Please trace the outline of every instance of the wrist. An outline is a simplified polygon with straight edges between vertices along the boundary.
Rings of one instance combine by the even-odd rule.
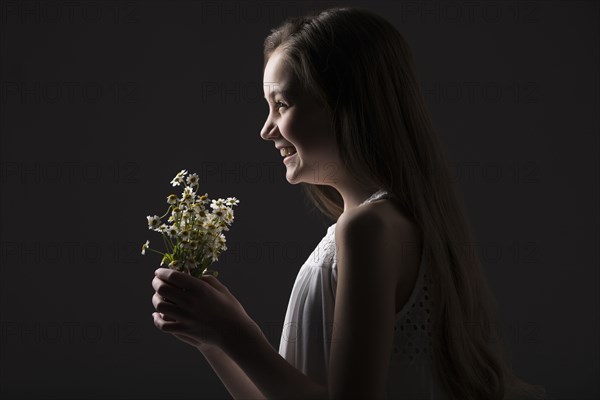
[[[242,352],[251,347],[255,347],[260,342],[267,340],[258,324],[250,318],[230,330],[230,334],[226,338],[221,349],[223,351],[232,357]]]
[[[203,356],[207,358],[216,354],[223,351],[218,347],[216,346],[208,346],[202,347],[198,346],[197,349]]]

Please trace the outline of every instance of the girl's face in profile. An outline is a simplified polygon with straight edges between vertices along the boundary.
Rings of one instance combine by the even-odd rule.
[[[331,117],[328,111],[313,97],[303,90],[281,57],[281,53],[277,51],[271,55],[264,70],[263,83],[264,96],[269,105],[269,114],[260,134],[263,139],[273,141],[276,148],[287,147],[293,147],[297,153],[286,160],[286,179],[293,184],[301,182],[316,184],[332,184],[339,165],[336,148],[331,127]],[[282,159],[279,149],[274,149]]]

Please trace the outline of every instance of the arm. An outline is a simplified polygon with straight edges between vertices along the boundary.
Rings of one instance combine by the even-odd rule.
[[[220,347],[204,343],[185,334],[177,333],[173,333],[174,336],[197,349],[203,355],[207,361],[231,395],[236,400],[266,400],[266,398],[258,389],[241,369]],[[173,321],[172,318],[163,315],[164,320]]]
[[[237,400],[241,399],[248,400],[266,400],[266,398],[248,377],[240,367],[225,353],[219,347],[215,347],[208,350],[201,352],[209,364],[213,369],[233,398]]]
[[[294,399],[303,400],[329,400],[327,387],[320,385],[294,367],[275,350],[257,325],[249,324],[241,328],[238,332],[237,340],[231,340],[226,349],[226,354],[244,371],[246,375],[269,400],[281,399],[290,400]]]
[[[256,322],[251,319],[237,300],[224,285],[215,278],[208,276],[197,279],[179,271],[163,268],[155,270],[156,278],[152,281],[156,292],[153,297],[153,303],[158,312],[153,313],[156,326],[163,331],[174,334],[203,353],[231,394],[235,397],[257,396],[261,399],[284,399],[323,400],[328,399],[327,388],[317,383],[294,367],[273,348]],[[191,314],[176,304],[186,304],[187,308],[193,310]],[[213,346],[219,349],[213,353]],[[172,300],[168,303],[165,298]]]
[[[331,349],[329,371],[329,388],[333,399],[385,399],[384,391],[393,339],[394,291],[395,279],[391,272],[396,266],[387,266],[382,263],[383,250],[380,245],[384,239],[384,223],[374,215],[364,214],[365,208],[353,210],[338,220],[335,231],[338,274]]]
[[[332,399],[384,399],[394,332],[396,283],[404,279],[410,260],[402,249],[405,239],[411,244],[415,234],[410,224],[390,218],[377,212],[371,212],[373,207],[366,206],[354,209],[339,218],[336,227],[336,246],[338,274],[334,315],[334,329],[332,336],[329,370],[329,394]]]

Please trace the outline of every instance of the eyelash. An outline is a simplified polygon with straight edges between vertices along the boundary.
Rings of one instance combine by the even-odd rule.
[[[286,107],[288,106],[283,103],[279,101],[278,101],[276,102],[275,103],[276,108],[278,111],[280,107],[277,105],[281,104],[283,107],[288,108]]]

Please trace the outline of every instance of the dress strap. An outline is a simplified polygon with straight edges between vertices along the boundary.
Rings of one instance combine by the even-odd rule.
[[[379,189],[365,200],[359,204],[359,206],[381,198],[387,198],[390,196],[388,192],[387,191],[383,189]]]

